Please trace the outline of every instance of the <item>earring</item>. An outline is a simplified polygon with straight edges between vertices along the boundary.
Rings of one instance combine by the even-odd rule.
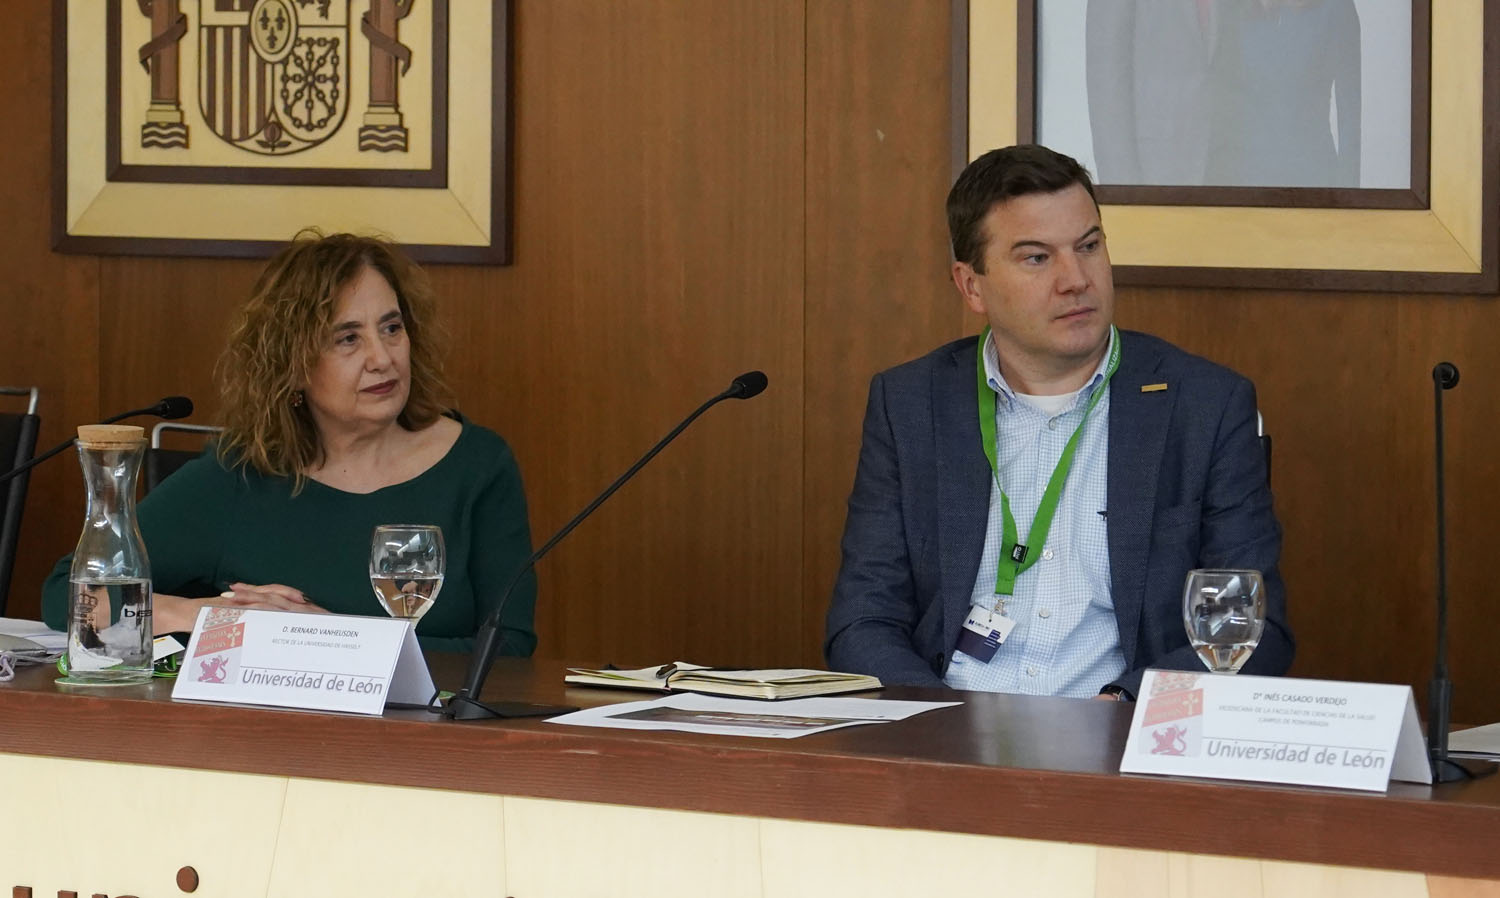
[[[292,395],[290,402],[291,408],[300,408],[304,403],[304,392],[299,390]]]

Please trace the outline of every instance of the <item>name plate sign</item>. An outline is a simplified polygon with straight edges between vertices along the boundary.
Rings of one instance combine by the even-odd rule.
[[[1120,768],[1125,773],[1147,773],[1384,791],[1392,779],[1431,784],[1431,772],[1410,686],[1153,670],[1145,673]]]
[[[218,607],[200,609],[173,691],[173,699],[270,706],[379,715],[388,703],[427,705],[436,692],[410,622],[389,618],[313,614]]]

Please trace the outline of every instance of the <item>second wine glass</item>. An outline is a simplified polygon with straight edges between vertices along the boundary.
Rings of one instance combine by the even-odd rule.
[[[1201,659],[1210,670],[1220,673],[1235,673],[1246,663],[1259,641],[1264,627],[1265,603],[1262,574],[1254,570],[1192,570],[1187,576],[1184,589],[1183,610],[1184,623],[1191,643]]]
[[[375,528],[372,536],[369,571],[372,586],[382,607],[394,618],[410,620],[415,624],[430,608],[441,588],[445,570],[445,549],[441,529],[434,525],[382,525]]]

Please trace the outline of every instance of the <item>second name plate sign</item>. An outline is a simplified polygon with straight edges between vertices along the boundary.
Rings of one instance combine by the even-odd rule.
[[[1384,791],[1391,779],[1430,784],[1431,774],[1410,686],[1153,670],[1145,673],[1120,769],[1124,772],[1232,779]]]

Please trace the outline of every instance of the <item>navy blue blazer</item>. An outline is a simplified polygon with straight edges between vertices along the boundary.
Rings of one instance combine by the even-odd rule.
[[[1121,362],[1110,384],[1107,531],[1113,600],[1127,672],[1115,683],[1135,695],[1145,668],[1204,670],[1188,641],[1180,611],[1186,572],[1195,568],[1249,568],[1264,572],[1268,620],[1260,643],[1243,672],[1278,676],[1289,668],[1294,650],[1278,563],[1281,539],[1256,426],[1256,397],[1249,379],[1148,335],[1121,330]],[[873,674],[889,684],[939,686],[966,616],[983,549],[992,479],[977,427],[976,337],[969,337],[874,377],[865,414],[862,446],[842,544],[842,562],[827,620],[825,651],[831,669]],[[1168,388],[1144,393],[1142,386],[1161,383]]]

